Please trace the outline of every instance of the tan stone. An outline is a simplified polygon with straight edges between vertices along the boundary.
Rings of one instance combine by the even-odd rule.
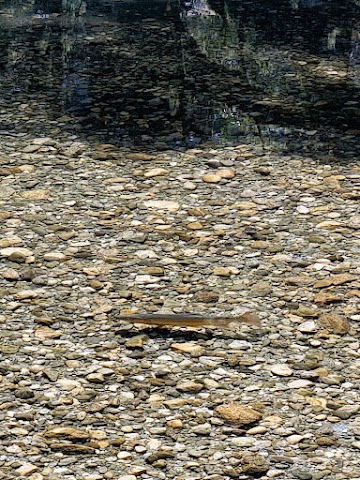
[[[29,190],[21,192],[21,197],[25,199],[32,200],[44,200],[48,199],[49,195],[49,191],[46,189],[31,189],[33,190]]]
[[[144,173],[144,177],[146,178],[150,178],[158,176],[161,176],[169,174],[169,170],[166,170],[168,169],[158,167],[150,170]]]
[[[1,212],[0,210],[0,222],[2,222],[10,218],[11,217],[11,213],[7,211],[2,210]]]
[[[182,392],[193,393],[197,393],[201,391],[204,387],[202,384],[191,380],[189,381],[184,381],[180,382],[176,385],[176,389]]]
[[[82,440],[90,438],[90,435],[88,431],[84,430],[77,429],[72,427],[56,427],[51,429],[50,429],[43,433],[43,436],[47,438],[59,438],[64,437],[73,440]]]
[[[260,420],[262,417],[261,413],[249,407],[239,404],[224,404],[219,406],[215,408],[215,413],[227,422],[234,423],[238,425],[245,425],[253,423]]]
[[[349,332],[350,326],[348,322],[345,318],[340,317],[339,315],[330,313],[326,313],[321,315],[318,319],[319,326],[323,327],[336,334],[345,334]]]
[[[147,335],[143,334],[139,334],[141,335],[136,335],[132,337],[125,342],[125,346],[128,348],[143,348],[145,342],[148,338]]]
[[[338,295],[326,292],[319,292],[319,293],[315,295],[314,302],[316,303],[323,304],[327,304],[335,302],[338,302],[342,300],[342,297],[338,296]]]
[[[178,429],[184,428],[183,427],[183,422],[181,420],[177,419],[172,419],[174,420],[170,420],[167,422],[167,426],[171,428]]]
[[[239,270],[234,267],[215,267],[213,271],[213,274],[219,276],[230,276],[230,275],[239,273]]]
[[[234,170],[229,168],[221,168],[216,171],[216,174],[222,178],[226,179],[230,179],[234,178],[236,174]]]
[[[50,328],[47,326],[42,326],[35,330],[35,336],[41,340],[58,338],[62,336],[63,332],[59,330],[54,330]]]
[[[180,408],[188,403],[188,400],[183,398],[176,398],[162,402],[170,409],[176,409]]]
[[[221,181],[222,177],[219,175],[213,173],[203,174],[202,180],[206,183],[217,183]]]
[[[201,346],[191,342],[188,342],[184,343],[173,343],[170,347],[181,352],[190,354],[192,356],[197,357],[202,355],[206,352],[205,351],[204,347]]]
[[[0,239],[0,248],[12,247],[13,246],[23,243],[23,240],[19,237],[15,235],[6,237]]]
[[[51,450],[56,451],[62,452],[68,454],[94,454],[96,451],[96,449],[92,447],[84,445],[79,444],[63,443],[53,443],[49,445],[49,446]]]

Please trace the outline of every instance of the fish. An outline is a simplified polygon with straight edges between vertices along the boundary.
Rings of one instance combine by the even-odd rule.
[[[212,316],[189,314],[183,313],[179,314],[165,313],[143,314],[132,314],[126,315],[122,314],[115,316],[119,320],[134,323],[138,323],[159,326],[176,326],[193,327],[197,328],[204,327],[231,328],[231,324],[243,323],[254,326],[261,327],[261,321],[258,315],[252,312],[247,312],[241,315],[221,316]]]

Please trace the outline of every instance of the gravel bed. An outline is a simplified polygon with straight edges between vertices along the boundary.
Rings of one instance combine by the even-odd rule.
[[[359,453],[360,445],[360,354],[359,350],[360,310],[360,163],[342,165],[329,158],[328,164],[315,158],[287,156],[245,145],[215,149],[190,149],[186,151],[136,152],[108,144],[92,145],[75,138],[27,137],[22,138],[0,137],[0,445],[0,479],[59,480],[145,480],[314,479],[360,479]],[[145,326],[118,321],[117,314],[168,312],[207,315],[238,315],[248,311],[256,312],[262,320],[262,328],[240,325],[230,329]]]

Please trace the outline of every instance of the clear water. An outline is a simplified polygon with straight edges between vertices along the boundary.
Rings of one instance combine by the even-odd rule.
[[[248,142],[324,157],[353,158],[358,155],[358,135],[360,131],[360,2],[356,0],[341,1],[327,0],[182,0],[167,1],[73,0],[1,0],[0,8],[0,135],[75,135],[92,140],[139,148],[185,148],[198,145],[222,145]]]

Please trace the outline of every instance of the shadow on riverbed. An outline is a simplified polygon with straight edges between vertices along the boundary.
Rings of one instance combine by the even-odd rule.
[[[220,0],[215,2],[203,0],[136,2],[90,0],[21,2],[5,0],[1,5],[0,18],[1,117],[0,136],[18,139],[44,135],[67,139],[78,137],[95,143],[104,142],[139,149],[181,149],[197,146],[254,143],[270,148],[323,158],[353,159],[358,156],[358,135],[360,131],[360,41],[359,8],[356,3],[317,0],[249,1],[240,2]]]

